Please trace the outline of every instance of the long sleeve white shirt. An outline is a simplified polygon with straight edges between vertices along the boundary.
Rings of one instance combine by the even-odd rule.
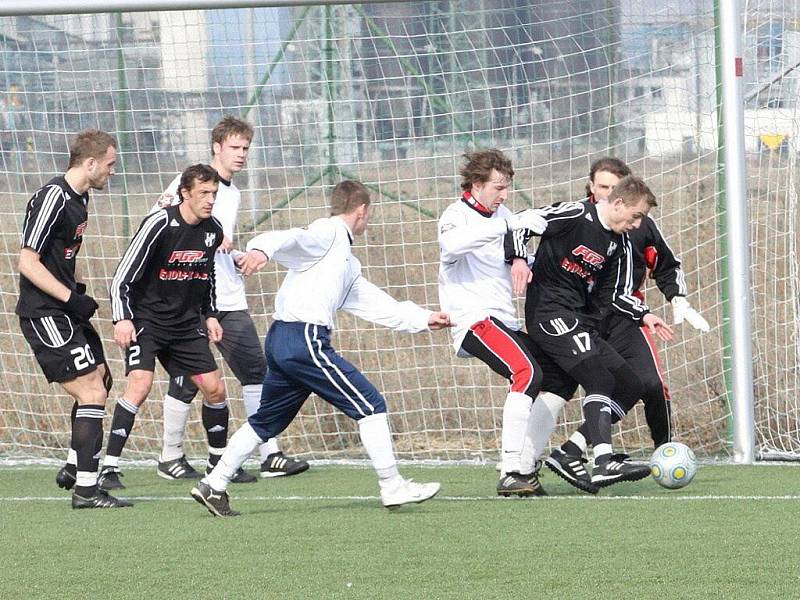
[[[455,350],[463,356],[461,348],[466,333],[473,324],[491,315],[516,332],[520,327],[513,301],[510,265],[505,264],[504,237],[508,230],[506,219],[512,213],[502,204],[491,216],[484,216],[461,199],[447,207],[441,217],[438,226],[438,239],[440,248],[439,289],[439,298],[442,310],[449,313],[455,325],[451,330]]]
[[[231,254],[219,251],[215,254],[215,265],[217,304],[217,310],[222,311],[248,310],[244,279],[237,269]],[[215,202],[211,213],[222,225],[224,234],[227,238],[233,240],[238,220],[238,212],[241,201],[241,191],[232,183],[220,182]],[[179,174],[170,184],[157,201],[151,212],[180,203],[177,191],[181,175]]]
[[[400,331],[417,332],[427,329],[431,312],[409,301],[399,302],[363,277],[360,262],[351,252],[352,232],[341,218],[335,216],[316,220],[305,229],[296,228],[265,233],[253,238],[247,245],[247,250],[261,250],[271,260],[287,268],[288,272],[276,295],[274,319],[289,322],[303,322],[334,328],[336,311],[341,309],[363,319]]]

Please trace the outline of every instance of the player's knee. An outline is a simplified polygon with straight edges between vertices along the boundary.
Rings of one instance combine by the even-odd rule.
[[[224,402],[226,399],[226,392],[224,384],[221,378],[219,378],[215,381],[210,383],[210,385],[203,390],[205,398],[210,404],[218,404]]]
[[[614,375],[604,363],[599,356],[592,356],[580,362],[576,367],[575,366],[568,374],[583,387],[587,395],[594,394],[609,397],[613,395],[615,387],[615,379]]]
[[[147,397],[151,389],[153,376],[151,372],[143,371],[133,371],[127,376],[126,388],[123,396],[130,402],[137,406],[141,405]]]

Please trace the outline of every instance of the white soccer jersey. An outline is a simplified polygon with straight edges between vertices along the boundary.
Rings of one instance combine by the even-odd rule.
[[[341,309],[366,320],[400,331],[413,333],[427,329],[431,312],[409,301],[399,302],[361,276],[361,263],[351,252],[352,232],[340,217],[317,219],[305,229],[298,228],[264,233],[247,242],[247,250],[261,250],[272,260],[287,268],[288,272],[276,295],[274,319],[287,322],[300,322],[320,325],[334,329],[336,310]]]
[[[454,347],[460,356],[465,354],[460,349],[466,334],[473,324],[490,316],[497,318],[510,329],[516,331],[521,329],[513,301],[510,271],[511,267],[505,262],[504,237],[508,230],[506,220],[512,213],[502,204],[496,212],[490,215],[483,214],[462,199],[448,206],[439,220],[438,239],[440,247],[439,296],[442,311],[448,312],[455,324],[451,331],[454,341]]]
[[[218,251],[215,256],[217,307],[218,311],[226,311],[247,310],[248,306],[245,292],[245,281],[237,269],[231,254]],[[241,192],[232,182],[228,183],[221,181],[211,214],[222,224],[224,235],[233,241],[238,219],[238,212],[241,200]],[[180,203],[177,191],[181,176],[179,174],[170,184],[150,212]]]

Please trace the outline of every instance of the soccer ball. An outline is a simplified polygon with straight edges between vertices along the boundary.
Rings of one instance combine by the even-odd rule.
[[[697,462],[694,452],[687,446],[678,442],[670,442],[657,447],[650,460],[651,475],[658,484],[666,488],[675,489],[681,488],[689,484],[695,476],[697,469]]]

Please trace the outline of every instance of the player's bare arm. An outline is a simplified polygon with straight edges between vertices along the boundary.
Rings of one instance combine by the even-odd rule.
[[[59,281],[41,262],[39,253],[27,247],[21,249],[18,267],[19,272],[34,284],[38,288],[60,301],[66,302],[72,291]]]
[[[137,341],[136,331],[133,321],[126,319],[119,321],[114,325],[114,340],[122,349],[126,349],[133,343]]]

